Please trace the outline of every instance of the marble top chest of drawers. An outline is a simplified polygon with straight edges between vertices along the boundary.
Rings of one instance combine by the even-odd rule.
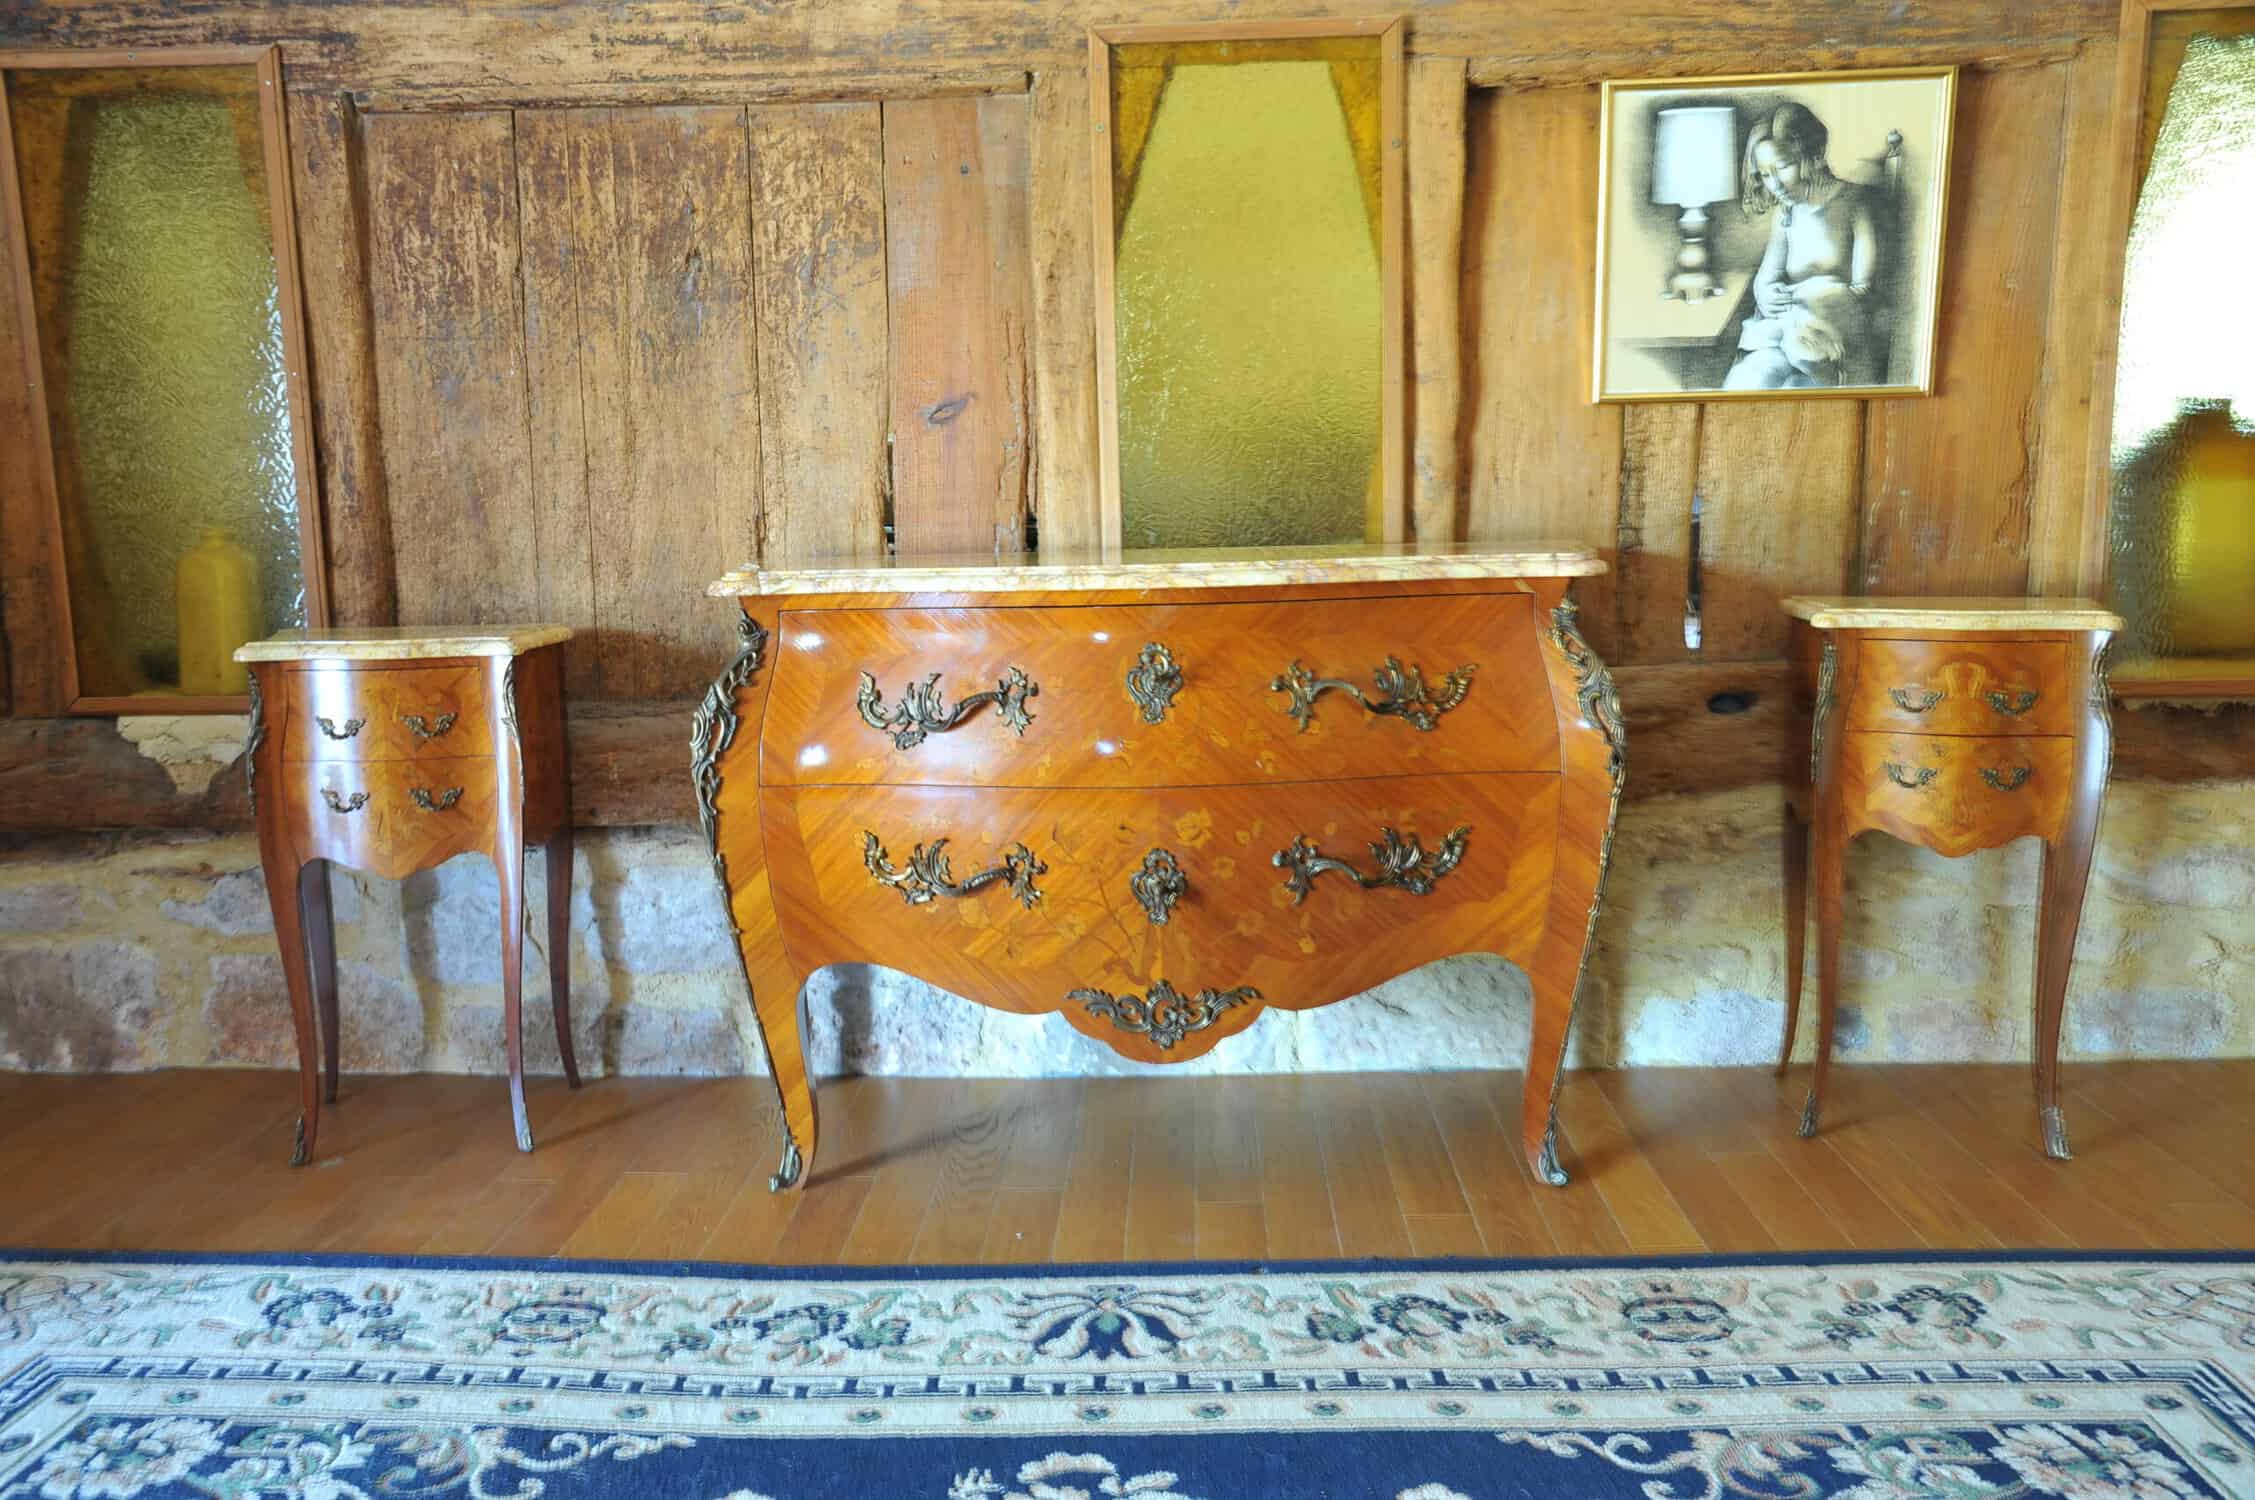
[[[850,960],[882,963],[999,1010],[1050,1013],[1138,1061],[1181,1061],[1204,1053],[1270,1008],[1323,1006],[1450,953],[1495,952],[1529,972],[1536,1007],[1521,1121],[1529,1164],[1559,1184],[1552,1104],[1572,1003],[1595,913],[1622,777],[1622,728],[1608,675],[1577,633],[1567,585],[1605,566],[1583,549],[1371,549],[1303,555],[1207,553],[734,573],[709,590],[741,603],[741,651],[708,692],[691,735],[698,808],[728,900],[789,1132],[776,1187],[804,1180],[817,1141],[813,1083],[805,1070],[802,983],[815,968]]]

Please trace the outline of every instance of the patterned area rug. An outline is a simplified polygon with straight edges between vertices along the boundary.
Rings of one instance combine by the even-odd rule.
[[[1488,1500],[1492,1497],[1848,1497],[1859,1500],[2044,1496],[2144,1500],[2255,1495],[2255,1257],[1983,1257],[1578,1263],[1439,1262],[806,1272],[712,1266],[269,1257],[75,1257],[0,1252],[0,1500],[668,1497],[696,1500],[1241,1500]]]

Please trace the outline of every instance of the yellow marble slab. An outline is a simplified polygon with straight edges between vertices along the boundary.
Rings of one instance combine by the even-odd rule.
[[[2126,622],[2094,600],[2062,597],[2018,597],[1788,596],[1781,603],[1785,612],[1820,629],[1901,629],[1931,631],[2090,630],[2120,631]]]
[[[903,557],[775,569],[741,568],[707,586],[714,597],[881,593],[988,593],[1254,587],[1268,585],[1414,581],[1448,579],[1588,577],[1608,571],[1594,548],[1546,541],[1520,544],[1380,544],[1266,548],[1047,552],[983,557]]]
[[[544,624],[536,625],[465,627],[371,627],[318,630],[287,630],[263,640],[246,643],[233,654],[238,663],[313,660],[401,660],[434,658],[519,656],[530,650],[570,639],[574,632],[569,626]]]

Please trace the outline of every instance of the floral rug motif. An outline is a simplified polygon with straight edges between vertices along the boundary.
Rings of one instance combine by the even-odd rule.
[[[686,1500],[1318,1500],[1497,1500],[1521,1496],[1685,1500],[2003,1500],[2008,1497],[2138,1500],[2255,1496],[2255,1255],[1690,1259],[1667,1262],[1430,1262],[848,1270],[336,1257],[89,1257],[0,1251],[0,1500],[538,1500],[682,1497]]]

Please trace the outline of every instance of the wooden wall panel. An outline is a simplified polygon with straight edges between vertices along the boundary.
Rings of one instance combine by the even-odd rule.
[[[1418,59],[1407,66],[1407,206],[1409,355],[1406,362],[1410,447],[1409,495],[1413,536],[1428,541],[1456,540],[1463,524],[1458,442],[1462,361],[1460,295],[1465,173],[1466,84],[1460,59]]]
[[[890,471],[886,442],[889,413],[884,208],[881,110],[876,103],[757,106],[748,111],[760,442],[758,560],[771,565],[881,556]]]
[[[1683,616],[1688,585],[1689,524],[1706,408],[1694,403],[1654,403],[1617,408],[1621,422],[1618,539],[1612,576],[1583,586],[1585,621],[1611,608],[1614,617],[1606,624],[1619,632],[1608,659],[1622,665],[1679,661],[1691,655],[1684,641]]]
[[[1593,87],[1523,92],[1485,91],[1468,106],[1468,168],[1462,256],[1462,315],[1476,344],[1465,364],[1461,399],[1466,436],[1460,471],[1465,488],[1466,540],[1484,541],[1559,540],[1600,546],[1610,560],[1616,545],[1622,422],[1619,408],[1594,406],[1588,399],[1598,142],[1598,95]],[[1578,586],[1595,650],[1613,652],[1615,629],[1607,579]]]
[[[1864,430],[1864,405],[1858,401],[1803,401],[1707,404],[1702,419],[1696,487],[1702,497],[1702,646],[1697,658],[1714,662],[1776,659],[1785,655],[1787,623],[1778,602],[1793,593],[1839,593],[1847,590],[1855,553],[1857,498]]]
[[[1041,544],[1069,548],[1098,546],[1103,539],[1098,463],[1093,214],[1091,191],[1091,104],[1086,66],[1047,70],[1035,78],[1031,96],[1029,197],[1035,466],[1034,504]]]
[[[533,620],[542,613],[535,566],[536,520],[526,416],[525,362],[517,279],[518,209],[511,118],[506,112],[466,112],[438,115],[371,115],[362,122],[368,173],[371,299],[376,321],[375,355],[400,620],[411,625]]]
[[[300,502],[322,505],[331,614],[336,625],[386,625],[398,618],[393,541],[387,500],[370,288],[367,206],[358,115],[348,94],[299,94],[288,97],[287,124],[299,242],[300,277],[306,314],[309,379],[319,493]],[[322,561],[305,559],[308,570]]]
[[[2058,222],[2067,68],[2057,65],[1967,74],[1961,78],[1937,352],[1939,381],[1932,397],[1871,403],[1866,430],[1860,577],[1863,592],[1890,594],[2018,594],[2026,586],[2035,470],[2041,445],[2043,350]]]
[[[519,165],[546,164],[526,199],[528,369],[541,401],[535,426],[536,461],[551,469],[578,453],[586,475],[580,515],[544,501],[541,517],[555,537],[541,542],[542,575],[572,589],[572,553],[583,557],[598,636],[593,690],[612,700],[693,697],[732,650],[733,620],[700,594],[706,581],[755,553],[759,430],[755,390],[748,150],[743,113],[725,108],[664,108],[521,115],[527,150]],[[570,298],[575,322],[546,316],[549,285]],[[575,386],[581,435],[573,445],[568,403]],[[534,198],[562,197],[533,212]],[[548,237],[568,226],[569,238],[558,244]]]
[[[11,236],[11,214],[0,210],[0,714],[59,715],[66,706],[55,642],[56,621],[49,533],[51,508],[37,460],[35,417],[29,377],[32,331],[21,322],[13,269],[19,251]]]
[[[1023,543],[1031,421],[1026,360],[1027,101],[1023,96],[887,101],[883,109],[890,329],[895,543],[899,552],[975,554],[1020,550]]]

